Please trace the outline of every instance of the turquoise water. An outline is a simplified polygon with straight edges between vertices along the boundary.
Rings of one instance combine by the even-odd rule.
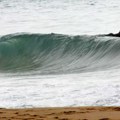
[[[114,37],[110,37],[98,35],[90,36],[84,35],[78,36],[74,36],[59,34],[27,34],[24,33],[20,34],[14,34],[3,36],[1,37],[0,42],[0,70],[3,72],[24,72],[35,71],[42,75],[43,74],[64,74],[77,73],[107,69],[111,69],[111,67],[118,67],[120,63],[119,61],[120,57],[119,53],[120,51],[120,38]]]
[[[29,0],[24,1],[10,0],[12,1],[5,0],[0,2],[0,27],[1,25],[0,34],[0,103],[0,107],[15,108],[28,107],[71,106],[96,105],[111,106],[120,104],[119,98],[120,84],[119,80],[120,66],[120,38],[116,37],[111,37],[100,35],[112,32],[118,32],[120,27],[119,14],[120,9],[119,5],[120,1],[116,0],[93,1],[89,0],[73,0],[75,1],[67,0],[37,0],[33,1]]]

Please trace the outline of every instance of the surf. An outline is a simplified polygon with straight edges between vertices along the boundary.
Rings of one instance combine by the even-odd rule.
[[[113,67],[119,67],[120,63],[120,38],[118,37],[105,36],[95,35],[69,35],[50,33],[52,34],[41,34],[21,33],[16,33],[18,34],[13,34],[5,35],[0,37],[0,71],[3,72],[12,72],[39,71],[40,74],[55,74],[76,73],[99,70],[105,69],[109,69]]]

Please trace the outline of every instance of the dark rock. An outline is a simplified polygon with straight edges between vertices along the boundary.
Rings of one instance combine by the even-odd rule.
[[[116,37],[120,37],[120,30],[119,32],[115,34],[113,33],[106,34],[105,36],[111,36]]]

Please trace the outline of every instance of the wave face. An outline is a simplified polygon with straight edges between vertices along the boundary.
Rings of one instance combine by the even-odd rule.
[[[53,74],[70,73],[81,72],[99,70],[107,69],[113,67],[119,67],[120,63],[120,38],[115,37],[95,36],[88,36],[84,35],[80,36],[72,36],[57,34],[32,34],[22,33],[20,34],[14,34],[3,36],[0,39],[0,70],[5,72],[9,71],[14,72],[20,71],[19,72],[34,70],[35,71],[39,71],[40,74]]]

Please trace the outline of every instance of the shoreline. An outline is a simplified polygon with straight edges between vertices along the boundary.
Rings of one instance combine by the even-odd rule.
[[[84,107],[58,107],[40,108],[28,108],[14,109],[10,109],[0,108],[0,120],[120,120],[120,107],[102,107],[98,106],[94,107],[86,107],[82,106]]]

